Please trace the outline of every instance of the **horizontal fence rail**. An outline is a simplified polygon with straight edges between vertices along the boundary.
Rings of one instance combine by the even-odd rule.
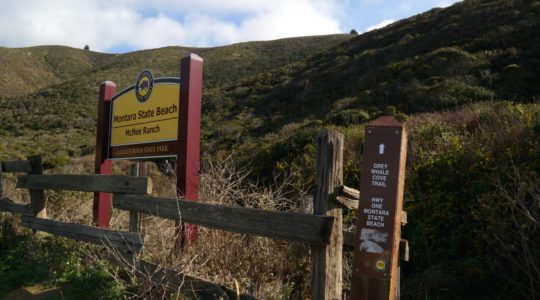
[[[37,190],[47,189],[56,190],[67,190],[87,192],[102,192],[117,193],[146,194],[151,193],[152,187],[151,179],[147,177],[140,177],[109,175],[73,175],[27,175],[19,176],[16,187]]]
[[[158,285],[165,285],[174,290],[179,290],[182,294],[190,299],[224,299],[256,300],[257,299],[247,294],[240,294],[236,291],[221,285],[194,277],[181,272],[165,268],[163,265],[159,265],[146,261],[135,255],[118,252],[110,253],[108,258],[123,267],[134,271],[135,276],[145,279],[149,279],[154,283]]]
[[[12,173],[27,173],[31,172],[32,168],[31,167],[31,162],[27,160],[22,160],[18,161],[2,161],[1,164],[2,170],[3,172]]]
[[[31,229],[47,232],[56,235],[91,243],[109,246],[119,249],[123,249],[130,252],[139,251],[142,247],[144,238],[141,234],[129,232],[104,229],[83,225],[56,221],[27,216],[21,216],[22,225]]]
[[[267,237],[308,243],[315,245],[323,245],[327,244],[334,218],[332,217],[291,212],[284,212],[268,211],[259,209],[239,207],[228,207],[220,205],[180,200],[128,194],[114,194],[113,201],[113,207],[120,209],[135,211],[169,219],[180,219],[188,223],[244,234],[249,234]]]
[[[30,205],[25,205],[17,203],[7,198],[3,198],[5,199],[0,199],[0,211],[10,212],[11,213],[23,215],[31,216],[35,215]]]

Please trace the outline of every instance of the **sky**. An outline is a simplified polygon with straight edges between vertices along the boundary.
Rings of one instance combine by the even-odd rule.
[[[113,53],[123,53],[132,51],[170,46],[211,47],[255,40],[269,40],[298,36],[348,33],[353,29],[360,33],[383,27],[395,21],[421,13],[435,7],[446,7],[456,2],[455,0],[189,0],[5,0],[0,0],[0,47],[24,47],[42,45],[64,45],[82,49],[86,44],[94,51]]]

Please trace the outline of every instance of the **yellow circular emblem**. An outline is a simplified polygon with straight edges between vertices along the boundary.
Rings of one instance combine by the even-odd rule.
[[[152,73],[148,70],[143,70],[139,75],[136,82],[135,87],[135,92],[137,99],[141,102],[145,102],[149,98],[153,88],[154,81]]]
[[[377,270],[378,271],[385,271],[387,269],[387,265],[385,260],[381,259],[379,259],[375,261],[375,267]]]

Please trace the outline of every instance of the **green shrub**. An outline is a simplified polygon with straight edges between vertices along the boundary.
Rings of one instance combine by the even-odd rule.
[[[64,296],[70,299],[102,299],[121,298],[125,292],[123,286],[119,284],[110,276],[118,270],[102,261],[94,261],[85,254],[92,250],[92,246],[81,245],[74,241],[52,236],[33,236],[27,231],[28,235],[0,236],[0,287],[0,297],[17,288],[38,284],[60,287]],[[2,229],[9,225],[11,221],[2,220]]]
[[[340,126],[344,126],[359,125],[364,123],[368,121],[370,117],[369,113],[364,110],[360,109],[347,109],[336,112],[332,114],[328,117],[328,122]]]
[[[521,265],[540,266],[540,226],[536,226],[530,218],[540,218],[540,207],[532,204],[538,188],[536,183],[540,174],[540,143],[529,141],[539,141],[540,135],[534,128],[540,121],[538,107],[502,102],[468,108],[457,112],[443,120],[435,118],[414,126],[410,132],[411,151],[407,162],[409,171],[405,209],[408,213],[409,222],[403,233],[410,241],[412,263],[404,266],[405,276],[413,276],[404,281],[403,296],[407,298],[428,297],[445,298],[453,295],[481,295],[514,299],[529,299],[539,281],[530,281],[531,273],[517,271]],[[505,284],[510,284],[512,288],[504,289]],[[525,252],[537,254],[530,256],[524,255]],[[528,237],[523,239],[525,231]],[[522,210],[527,207],[527,214]]]

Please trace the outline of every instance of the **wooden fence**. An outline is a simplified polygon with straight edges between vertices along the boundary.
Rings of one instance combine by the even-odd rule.
[[[197,225],[238,233],[260,236],[309,244],[312,249],[312,299],[342,299],[342,258],[343,244],[354,247],[354,233],[342,231],[342,207],[353,209],[358,208],[359,191],[343,186],[343,134],[329,130],[325,130],[319,135],[317,163],[317,188],[314,200],[314,214],[292,212],[272,211],[241,207],[230,207],[207,203],[149,196],[152,189],[152,181],[146,177],[106,175],[42,175],[41,156],[34,156],[22,161],[2,161],[0,171],[0,194],[2,189],[2,172],[28,173],[17,177],[16,187],[30,190],[30,204],[20,204],[0,195],[0,211],[21,215],[22,225],[32,229],[95,244],[102,244],[118,250],[123,255],[130,257],[144,246],[144,236],[130,225],[130,231],[121,231],[63,222],[47,219],[45,190],[68,190],[90,192],[107,192],[113,194],[112,204],[114,208],[130,211],[130,215],[135,216],[141,213],[173,220],[178,220]],[[210,295],[217,298],[236,298],[236,292],[199,279],[183,275],[178,281],[187,295]],[[168,270],[159,270],[157,266],[145,261],[138,261],[140,268],[156,271],[155,278],[174,280],[178,273]],[[402,258],[408,258],[407,244],[402,242]],[[250,299],[249,295],[242,298]]]

